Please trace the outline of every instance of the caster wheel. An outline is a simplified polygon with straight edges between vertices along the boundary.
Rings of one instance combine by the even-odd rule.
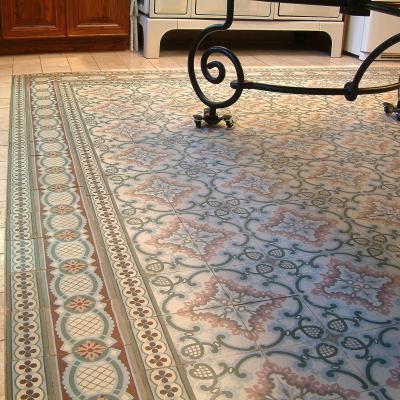
[[[225,121],[226,123],[227,128],[232,128],[234,125],[234,121],[231,119]]]
[[[388,103],[384,103],[383,105],[384,107],[384,111],[386,114],[390,114],[394,112],[394,106],[392,104]]]
[[[198,115],[193,115],[194,120],[196,127],[197,128],[201,128],[202,126],[202,119],[203,119],[202,115],[196,114]]]

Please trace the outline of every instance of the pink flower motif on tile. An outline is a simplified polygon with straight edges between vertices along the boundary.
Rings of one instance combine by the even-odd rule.
[[[283,156],[292,157],[299,157],[312,158],[321,157],[327,154],[329,150],[333,149],[333,146],[329,144],[319,141],[317,144],[315,141],[309,140],[304,139],[297,136],[287,135],[283,135],[272,138],[269,143],[268,150],[273,152],[277,152]]]
[[[215,255],[222,249],[228,250],[231,242],[237,237],[239,236],[236,232],[222,227],[217,227],[211,223],[206,223],[202,224],[190,219],[184,219],[185,227],[189,233],[193,241],[206,261],[210,262]]]
[[[262,224],[257,230],[263,232],[282,235],[291,240],[298,240],[304,243],[314,245],[319,247],[323,247],[325,242],[328,240],[328,236],[335,228],[338,223],[336,220],[314,213],[307,211],[291,209],[284,207],[278,207],[274,212],[273,216],[266,224]]]
[[[231,142],[227,143],[216,141],[209,142],[203,143],[198,147],[192,150],[191,153],[194,157],[199,157],[197,158],[203,159],[211,157],[216,160],[224,160],[234,162],[240,161],[241,158],[245,157],[249,150],[243,148],[243,146],[236,145]]]
[[[375,311],[386,315],[390,312],[397,297],[396,290],[400,284],[400,277],[391,275],[387,272],[378,272],[366,266],[357,266],[352,263],[333,258],[330,261],[327,267],[327,272],[321,275],[322,280],[314,286],[311,293],[327,298],[337,299],[339,298],[345,301],[349,305],[357,304],[361,305],[370,311]]]
[[[275,198],[276,195],[282,192],[282,188],[286,188],[290,187],[291,179],[284,175],[278,175],[271,172],[259,171],[244,169],[232,177],[228,177],[221,182],[220,187],[229,191],[240,191],[246,194],[254,195],[271,198]]]
[[[384,172],[388,175],[398,178],[400,175],[400,160],[399,158],[395,158],[394,160],[388,161],[384,167]]]
[[[153,175],[149,175],[144,178],[145,179],[143,183],[135,185],[127,184],[122,186],[117,190],[120,197],[125,201],[131,201],[139,198],[151,202],[155,202],[161,205],[169,205],[168,198],[165,192],[165,189],[168,189],[168,184],[165,179]]]
[[[118,101],[106,101],[94,106],[90,106],[85,109],[86,114],[92,114],[98,117],[105,118],[110,118],[114,120],[118,117],[119,118],[128,118],[139,113],[145,113],[147,108],[140,104],[129,103]]]
[[[380,225],[388,227],[392,227],[397,229],[400,228],[400,203],[398,199],[389,199],[376,196],[364,199],[360,204],[360,207],[355,217],[356,221],[357,219],[365,221],[371,224]]]
[[[160,175],[148,175],[143,177],[144,181],[142,184],[132,185],[127,185],[120,188],[119,190],[123,196],[123,198],[129,201],[138,197],[148,201],[156,201],[161,204],[170,204],[175,207],[177,207],[189,197],[202,189],[201,184],[195,181],[191,181],[189,184],[175,179]]]
[[[141,118],[137,120],[132,119],[130,120],[123,120],[109,121],[106,125],[102,126],[97,126],[93,128],[93,134],[100,137],[103,137],[108,140],[116,140],[127,141],[134,140],[138,132],[140,132],[145,129],[147,134],[156,134],[161,132],[161,128],[157,125]]]
[[[318,381],[318,378],[311,374],[306,376],[298,374],[289,367],[282,367],[268,360],[262,364],[262,368],[256,373],[257,379],[257,383],[250,387],[244,388],[249,400],[265,400],[288,399],[311,399],[330,400],[339,399],[353,400],[358,399],[360,393],[354,390],[347,389],[336,383],[331,384]]]
[[[118,85],[108,85],[103,83],[102,85],[87,86],[75,91],[80,98],[101,99],[109,100],[111,98],[117,98],[121,96],[129,96],[132,92],[132,90],[121,85],[117,86]]]
[[[389,152],[396,144],[393,140],[374,134],[370,134],[363,132],[352,132],[351,135],[346,135],[343,139],[339,139],[338,142],[341,145],[348,148],[364,152],[369,151],[373,153],[385,154]]]
[[[397,366],[394,368],[389,369],[390,377],[387,381],[387,385],[391,387],[396,389],[400,389],[400,357],[398,356],[393,357],[397,360]]]
[[[184,302],[184,306],[176,313],[189,317],[193,321],[204,321],[208,323],[213,327],[222,327],[226,328],[234,335],[241,335],[252,341],[256,341],[265,330],[265,322],[272,319],[274,310],[281,308],[284,298],[274,300],[272,292],[256,290],[251,285],[241,285],[231,280],[213,277],[206,282],[201,290],[193,294],[193,300]],[[242,321],[238,319],[234,308],[228,304],[228,301],[221,293],[224,287],[230,292],[234,292],[237,298],[245,296],[247,302],[251,299],[256,302],[261,300],[265,300],[257,307],[253,307],[251,315],[243,325]],[[222,307],[216,307],[215,304],[220,304]],[[235,315],[235,318],[230,317]]]
[[[106,163],[123,167],[128,167],[149,169],[157,168],[165,161],[171,158],[171,154],[164,150],[142,144],[129,144],[114,151],[103,154],[104,160]]]
[[[371,183],[375,174],[366,168],[362,169],[351,166],[350,164],[342,165],[332,162],[318,162],[311,165],[309,170],[304,173],[306,179],[312,183],[328,185],[332,187],[338,187],[353,192],[365,190]]]
[[[87,340],[82,343],[76,348],[75,347],[74,353],[86,360],[92,362],[98,360],[103,354],[107,349],[103,344],[98,341],[92,340]]]
[[[191,220],[185,220],[185,226],[177,220],[170,222],[168,226],[155,233],[146,243],[155,247],[167,249],[173,252],[185,253],[187,256],[201,260],[205,259],[210,260],[213,255],[227,243],[229,243],[236,234],[232,231],[222,228],[218,228],[208,224],[200,224]]]
[[[202,259],[200,252],[194,244],[189,234],[180,222],[179,220],[175,220],[170,222],[168,226],[153,234],[151,238],[144,242],[157,248],[162,248],[170,250],[171,252],[175,252],[184,253],[189,256],[198,259]]]

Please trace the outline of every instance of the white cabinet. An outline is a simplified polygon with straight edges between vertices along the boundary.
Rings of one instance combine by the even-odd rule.
[[[163,0],[161,1],[159,0],[154,3],[154,13],[159,15],[163,14],[163,15],[167,14],[178,15],[186,15],[188,12],[188,6],[189,0]]]
[[[341,19],[339,7],[330,7],[309,5],[297,4],[283,3],[279,3],[277,9],[275,17],[277,19],[303,19],[316,18],[321,20],[330,19],[328,20],[337,19]]]
[[[372,11],[370,16],[351,16],[348,21],[346,39],[344,43],[345,50],[351,53],[358,55],[360,60],[364,60],[377,46],[390,37],[400,32],[400,19],[397,17],[373,11]],[[382,60],[389,59],[400,60],[400,44],[396,44],[388,49],[377,58]]]
[[[342,17],[338,7],[329,7],[271,2],[263,2],[252,0],[235,0],[235,19],[230,30],[274,30],[297,31],[324,31],[331,37],[332,42],[331,57],[341,57],[343,33]],[[139,22],[143,29],[144,53],[145,58],[158,58],[161,39],[169,30],[199,30],[216,23],[216,19],[223,20],[226,14],[226,0],[138,0],[140,13]]]
[[[263,18],[272,17],[272,10],[271,3],[248,0],[236,0],[235,5],[235,17],[259,17]],[[218,17],[222,18],[226,13],[226,0],[215,0],[211,1],[207,0],[194,0],[194,7],[192,11],[192,17],[197,18],[213,18]]]

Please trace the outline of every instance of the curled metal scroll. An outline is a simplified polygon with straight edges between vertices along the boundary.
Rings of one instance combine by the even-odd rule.
[[[396,89],[400,92],[400,79],[397,83],[374,87],[360,88],[359,84],[370,65],[387,49],[400,42],[400,33],[396,34],[383,42],[372,51],[359,67],[352,81],[348,82],[341,88],[302,87],[286,86],[247,81],[244,80],[244,72],[238,57],[230,50],[221,46],[214,46],[207,48],[201,58],[201,70],[206,80],[213,84],[219,84],[224,81],[226,74],[225,66],[219,61],[209,61],[210,56],[217,54],[225,55],[232,63],[236,70],[237,80],[232,81],[230,85],[234,92],[228,100],[217,102],[210,100],[201,89],[195,74],[194,63],[196,53],[202,41],[213,32],[228,30],[232,25],[234,13],[234,0],[227,0],[227,15],[224,23],[212,25],[202,30],[193,43],[189,52],[188,63],[188,70],[191,83],[198,97],[209,109],[204,116],[198,115],[194,116],[196,125],[200,126],[202,120],[212,124],[218,123],[221,119],[228,120],[226,125],[231,125],[230,116],[225,116],[221,118],[216,115],[216,109],[229,107],[239,99],[244,89],[251,89],[283,93],[315,95],[343,95],[349,102],[357,99],[358,95],[373,94],[391,91]],[[400,17],[400,9],[389,4],[367,0],[279,0],[283,3],[289,3],[312,4],[326,6],[339,6],[342,12],[351,15],[367,15],[371,11],[376,11]],[[397,107],[385,103],[385,113],[396,112],[400,120],[400,98]],[[217,70],[217,75],[212,75],[210,70]],[[259,2],[268,0],[255,0]]]
[[[188,59],[188,72],[191,83],[196,94],[203,103],[212,109],[225,108],[234,104],[241,96],[243,89],[239,88],[234,89],[234,92],[230,98],[224,101],[212,101],[206,96],[200,87],[195,72],[195,56],[198,49],[203,40],[213,32],[227,30],[232,25],[234,13],[234,0],[227,0],[227,16],[224,24],[218,24],[212,25],[201,31],[193,43],[190,49]],[[226,76],[226,69],[223,63],[219,61],[214,61],[208,62],[211,56],[217,54],[221,54],[227,57],[231,62],[236,70],[237,82],[244,84],[244,74],[242,66],[237,56],[230,50],[222,46],[212,46],[205,50],[201,58],[201,70],[203,75],[207,81],[213,84],[219,84],[223,82]],[[211,74],[211,70],[217,71],[217,75]]]

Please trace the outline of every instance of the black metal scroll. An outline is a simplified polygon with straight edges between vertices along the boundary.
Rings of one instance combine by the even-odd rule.
[[[230,50],[221,46],[213,46],[206,49],[201,58],[201,71],[207,81],[214,84],[221,84],[226,78],[226,69],[221,61],[208,61],[213,54],[223,54],[231,61],[236,71],[237,79],[231,82],[230,86],[234,91],[230,98],[224,101],[212,101],[204,93],[200,87],[195,72],[195,56],[202,41],[213,32],[227,30],[231,27],[234,17],[234,0],[227,0],[227,15],[224,23],[212,25],[201,31],[194,41],[190,49],[188,59],[188,72],[191,83],[198,97],[207,107],[202,115],[195,115],[194,120],[197,127],[201,127],[204,120],[207,124],[216,124],[223,119],[230,128],[233,124],[232,117],[228,115],[218,116],[216,110],[220,108],[225,108],[234,104],[240,97],[244,89],[251,89],[283,93],[317,95],[343,95],[348,101],[355,101],[359,95],[381,93],[398,89],[400,95],[400,80],[392,84],[374,87],[360,88],[359,85],[365,73],[374,60],[390,47],[400,42],[400,32],[386,40],[372,51],[359,67],[352,81],[346,83],[343,88],[298,87],[274,85],[249,81],[245,80],[242,66],[237,56]],[[369,15],[369,11],[376,11],[400,17],[400,9],[386,3],[372,2],[368,0],[279,0],[283,3],[290,3],[340,7],[341,12],[350,15]],[[384,103],[384,109],[387,114],[395,113],[400,121],[400,97],[396,107],[388,103]],[[209,72],[215,68],[219,72],[215,76]],[[259,2],[268,0],[255,0]]]

